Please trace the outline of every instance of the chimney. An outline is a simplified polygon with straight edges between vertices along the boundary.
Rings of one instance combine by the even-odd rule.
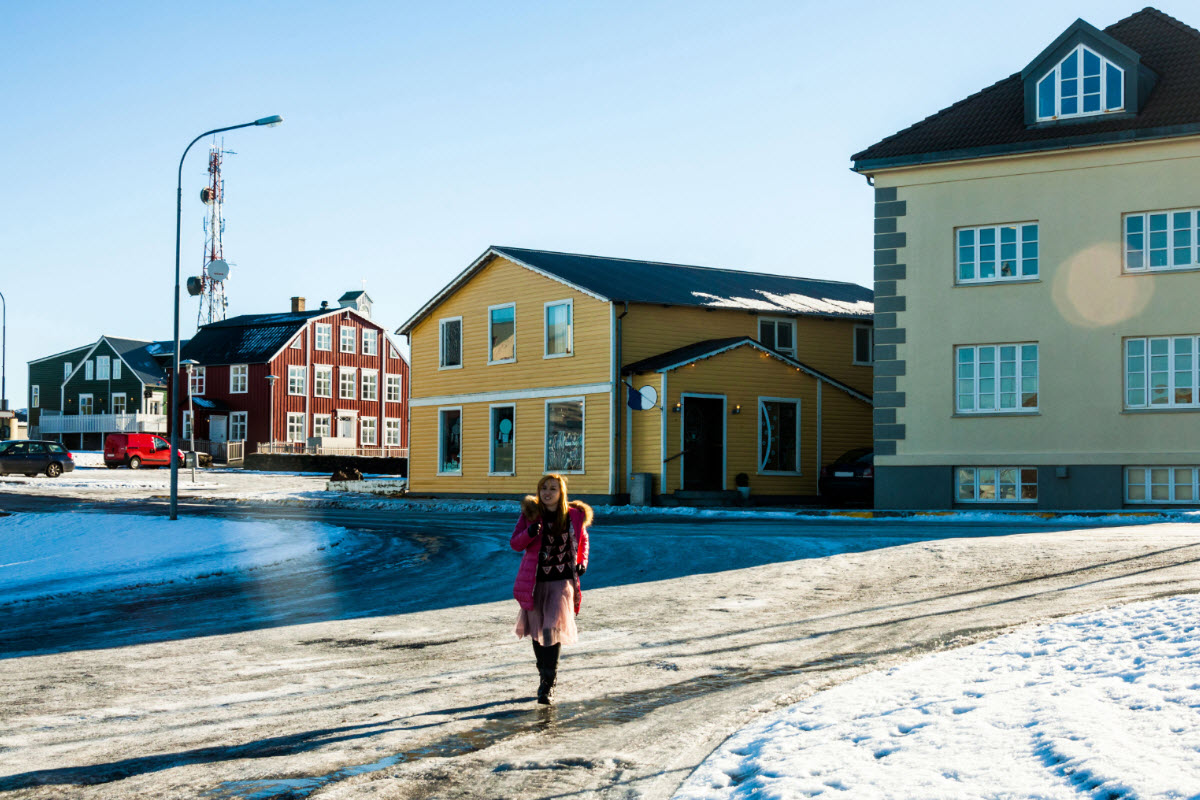
[[[296,313],[305,311],[305,297],[291,297],[291,309],[292,313]]]

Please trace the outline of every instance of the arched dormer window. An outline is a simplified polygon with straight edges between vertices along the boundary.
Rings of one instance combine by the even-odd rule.
[[[1125,110],[1124,85],[1124,70],[1082,44],[1076,47],[1037,82],[1037,121],[1105,114]]]

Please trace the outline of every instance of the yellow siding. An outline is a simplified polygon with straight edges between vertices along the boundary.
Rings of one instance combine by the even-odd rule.
[[[826,384],[822,386],[821,411],[822,435],[820,460],[822,466],[829,464],[845,452],[857,448],[873,446],[872,407],[855,398]]]
[[[650,473],[654,475],[656,490],[662,463],[661,445],[662,409],[662,376],[657,373],[630,377],[630,382],[638,389],[648,385],[654,388],[660,399],[660,404],[651,410],[631,411],[627,419],[631,421],[632,431],[633,455],[632,459],[633,473]],[[623,491],[628,491],[628,487],[624,487]],[[622,482],[625,476],[621,475]]]
[[[632,304],[623,321],[622,342],[622,361],[627,364],[703,340],[740,336],[758,337],[758,315],[742,310]],[[792,316],[796,329],[797,360],[866,394],[872,391],[872,368],[853,364],[854,325],[870,324],[859,321],[800,316]],[[782,318],[787,315],[762,314],[766,317]]]

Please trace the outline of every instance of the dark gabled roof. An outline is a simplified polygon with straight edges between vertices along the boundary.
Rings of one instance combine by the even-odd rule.
[[[767,314],[808,315],[870,320],[873,313],[873,291],[853,283],[723,269],[509,247],[492,246],[396,331],[404,334],[487,264],[493,256],[500,256],[605,301],[642,303],[750,310]]]
[[[893,135],[852,156],[855,170],[863,171],[910,164],[929,163],[1011,153],[1030,152],[1200,133],[1200,32],[1149,6],[1103,30],[1105,34],[1140,56],[1142,64],[1157,76],[1157,83],[1136,115],[1118,115],[1038,126],[1026,126],[1024,85],[1021,72],[1014,74]]]
[[[165,385],[166,373],[154,356],[152,352],[155,343],[141,340],[132,340],[109,336],[103,337],[137,375],[143,383],[154,385]]]
[[[621,371],[624,375],[642,374],[652,372],[666,372],[699,360],[709,358],[742,346],[749,346],[768,354],[779,360],[868,403],[872,402],[870,396],[852,388],[824,373],[766,346],[749,336],[742,336],[701,341],[637,361],[623,367]]]
[[[195,359],[200,365],[243,363],[266,363],[313,317],[340,313],[345,309],[326,309],[310,311],[273,314],[243,315],[202,326],[186,345],[181,346],[181,359]]]

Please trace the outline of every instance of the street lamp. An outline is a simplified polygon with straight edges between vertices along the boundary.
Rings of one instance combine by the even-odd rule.
[[[170,420],[169,424],[171,432],[171,459],[169,520],[177,520],[178,490],[178,467],[176,457],[178,446],[179,405],[180,337],[180,249],[182,190],[182,167],[187,154],[191,147],[202,138],[218,133],[251,126],[275,126],[282,123],[283,118],[277,114],[250,122],[206,131],[192,140],[183,152],[179,163],[177,189],[177,214],[174,297],[174,341]]]
[[[276,381],[279,380],[279,376],[273,374],[269,374],[265,377],[269,384],[270,393],[269,402],[269,423],[268,444],[272,455],[275,451],[274,446],[273,412],[274,410],[274,386]]]
[[[3,307],[2,322],[0,322],[0,410],[7,410],[8,406],[6,392],[6,301],[2,293],[0,293],[0,303]]]
[[[200,362],[190,359],[180,362],[187,372],[189,426],[190,448],[192,462],[191,467],[191,480],[194,485],[196,478],[196,462],[198,458],[195,448],[195,435],[196,419],[194,414],[193,395],[193,368]],[[171,456],[173,463],[175,456],[174,451]]]

